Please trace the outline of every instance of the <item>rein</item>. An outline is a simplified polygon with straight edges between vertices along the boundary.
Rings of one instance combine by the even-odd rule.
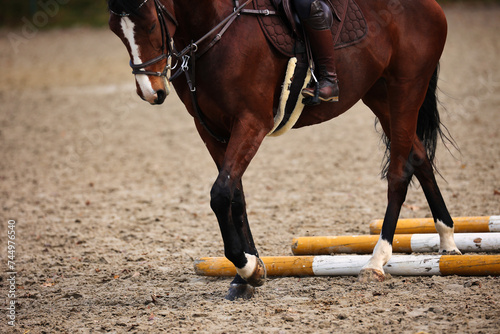
[[[240,6],[238,0],[235,0],[235,6],[233,12],[203,36],[195,42],[193,42],[177,54],[174,55],[178,58],[181,58],[188,54],[193,48],[195,53],[198,52],[198,45],[222,27],[220,31],[214,38],[210,44],[201,51],[199,53],[197,56],[199,58],[218,42],[222,37],[229,27],[240,14],[272,15],[278,14],[274,11],[264,10],[259,10],[245,9],[246,6],[254,0],[248,0]]]
[[[182,59],[182,64],[180,69],[172,75],[169,81],[172,81],[179,77],[182,72],[184,72],[189,87],[192,103],[199,122],[208,133],[219,142],[224,144],[228,142],[229,138],[218,135],[207,125],[206,118],[201,109],[198,103],[197,93],[195,81],[195,61],[198,59],[217,43],[222,37],[229,27],[242,12],[246,5],[254,0],[248,0],[242,5],[237,7],[235,6],[233,12],[203,36],[195,42],[192,42],[180,52],[173,55],[178,59]],[[197,55],[198,49],[198,45],[201,43],[219,29],[221,29],[210,43],[201,51]],[[234,1],[236,6],[239,1]]]

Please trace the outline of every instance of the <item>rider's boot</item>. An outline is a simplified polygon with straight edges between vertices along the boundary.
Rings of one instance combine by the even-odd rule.
[[[317,78],[319,87],[319,98],[321,101],[330,102],[338,101],[339,97],[339,89],[334,59],[334,44],[329,22],[321,4],[319,0],[315,0],[311,5],[311,10],[309,18],[302,20],[305,31],[309,39],[311,48],[316,65],[316,69],[315,74]],[[304,97],[315,97],[315,86],[301,90]]]

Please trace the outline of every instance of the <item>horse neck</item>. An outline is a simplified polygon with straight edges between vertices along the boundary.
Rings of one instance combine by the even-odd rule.
[[[200,38],[208,32],[233,10],[234,2],[233,0],[198,0],[194,1],[190,0],[181,0],[179,1],[174,1],[174,5],[175,15],[179,25],[175,34],[174,39],[179,46],[185,46],[192,41],[195,41]]]

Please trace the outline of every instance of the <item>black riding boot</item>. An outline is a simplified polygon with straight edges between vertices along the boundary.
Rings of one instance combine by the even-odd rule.
[[[309,18],[302,21],[306,34],[309,39],[311,48],[316,65],[316,75],[318,80],[319,90],[319,98],[321,101],[330,102],[338,101],[339,97],[339,90],[334,58],[334,46],[333,37],[330,28],[331,24],[328,21],[320,1],[316,0],[311,5],[311,12]],[[302,95],[305,97],[315,97],[315,87],[302,89]]]

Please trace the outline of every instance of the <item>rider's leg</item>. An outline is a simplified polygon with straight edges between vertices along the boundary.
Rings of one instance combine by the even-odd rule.
[[[306,33],[309,39],[312,51],[316,64],[316,75],[318,80],[320,100],[329,102],[338,101],[339,93],[338,83],[334,58],[334,44],[332,34],[330,30],[331,24],[329,21],[322,4],[319,0],[295,0],[294,4],[303,24]],[[315,89],[312,87],[303,90],[302,94],[307,97],[315,95]]]

